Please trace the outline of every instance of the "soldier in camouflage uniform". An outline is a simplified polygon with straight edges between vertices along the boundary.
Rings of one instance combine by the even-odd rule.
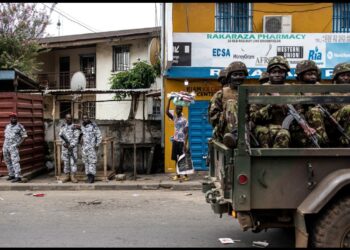
[[[262,72],[259,78],[259,83],[262,84],[263,84],[269,81],[269,73],[264,71],[265,72]]]
[[[237,115],[235,110],[237,110],[236,104],[238,96],[237,89],[239,85],[243,83],[244,80],[248,73],[246,66],[243,62],[237,61],[238,62],[233,62],[226,68],[227,72],[227,81],[229,86],[223,88],[214,94],[213,98],[211,99],[209,111],[209,117],[210,121],[214,128],[212,137],[220,141],[223,141],[225,133],[233,132],[229,127],[234,127],[237,119],[235,118]],[[227,136],[228,144],[232,144],[228,141],[232,141],[229,134]],[[226,107],[226,102],[231,99],[230,103],[228,107]],[[226,125],[228,120],[232,125]],[[224,115],[224,110],[227,110],[228,113]]]
[[[21,171],[20,164],[19,147],[24,140],[27,136],[26,131],[22,124],[17,122],[17,113],[10,113],[10,124],[7,124],[5,128],[4,135],[5,138],[3,146],[3,158],[7,166],[8,172],[8,176],[7,180],[11,180],[11,182],[21,182]]]
[[[346,104],[331,104],[327,105],[324,105],[336,120],[344,129],[346,134],[350,137],[350,105]],[[350,63],[340,63],[335,66],[333,73],[333,77],[332,79],[334,84],[350,84]],[[329,138],[332,138],[331,142],[331,146],[348,147],[350,143],[345,136],[338,133],[333,124],[329,123],[327,119],[326,127]],[[346,93],[332,93],[329,95],[349,95]]]
[[[90,120],[86,114],[82,116],[83,122],[81,127],[82,145],[82,158],[85,165],[85,172],[88,178],[88,183],[94,183],[96,173],[96,169],[97,157],[96,153],[100,144],[102,141],[102,136],[100,130],[97,125]]]
[[[76,179],[77,165],[77,146],[80,134],[80,131],[76,125],[72,123],[72,117],[69,113],[65,117],[65,123],[61,127],[59,133],[62,143],[62,150],[61,157],[64,163],[64,170],[65,176],[62,182],[68,182],[70,179],[73,183],[77,183],[79,181]]]
[[[228,86],[227,81],[227,68],[220,70],[219,75],[217,80],[219,81],[217,82],[220,82],[222,86],[222,88]]]
[[[268,148],[268,147],[281,148],[285,148],[289,147],[290,141],[290,134],[288,130],[282,128],[282,123],[288,113],[288,111],[284,105],[262,105],[252,104],[250,107],[250,120],[255,124],[254,130],[254,134],[258,141],[261,147]],[[281,84],[288,84],[284,82],[290,69],[288,61],[284,57],[280,56],[275,56],[269,60],[267,71],[269,74],[269,81],[262,85]],[[279,95],[279,93],[271,93],[267,95]]]
[[[218,136],[217,137],[216,127],[219,121],[220,115],[222,111],[221,106],[216,106],[212,108],[212,105],[215,104],[215,100],[217,99],[217,94],[218,96],[219,91],[214,94],[209,103],[208,110],[208,119],[213,128],[213,138],[217,138]],[[221,92],[223,88],[227,86],[227,68],[220,70],[219,75],[217,80],[221,83],[221,88],[222,86]]]
[[[314,105],[310,104],[306,104],[302,105],[296,105],[296,108],[299,113],[304,116],[306,121],[311,128],[315,129],[319,144],[326,147],[329,143],[328,135],[327,135],[324,121],[324,117],[320,109]],[[296,78],[300,84],[311,84],[320,85],[319,81],[321,77],[321,73],[320,70],[315,62],[310,60],[303,60],[296,65]],[[312,147],[312,143],[301,127],[295,120],[290,126],[290,130],[292,141],[293,146],[300,147]],[[304,93],[304,95],[314,95],[311,93]]]

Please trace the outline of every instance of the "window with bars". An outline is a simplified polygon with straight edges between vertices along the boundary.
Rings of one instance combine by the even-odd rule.
[[[333,32],[340,33],[345,33],[350,32],[350,3],[348,2],[342,2],[338,3],[333,3]]]
[[[215,24],[215,32],[227,32],[244,33],[248,33],[252,32],[252,12],[251,3],[226,3],[216,3]]]
[[[71,113],[72,111],[72,106],[71,102],[60,102],[59,106],[60,108],[59,115],[60,119],[64,119],[67,113],[68,114],[73,114]]]
[[[125,71],[129,70],[130,66],[130,46],[128,45],[125,45],[121,46],[113,46],[113,70],[114,72],[119,71]]]
[[[153,98],[152,101],[152,113],[148,115],[148,119],[153,120],[160,120],[161,118],[161,99],[157,98]]]
[[[96,117],[96,103],[94,102],[82,102],[81,108],[80,111],[80,118],[82,118],[83,114],[85,114],[91,119],[95,119]]]

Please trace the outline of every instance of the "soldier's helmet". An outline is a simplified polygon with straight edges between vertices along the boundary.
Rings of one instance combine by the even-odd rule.
[[[265,71],[263,72],[262,72],[259,78],[259,82],[262,82],[270,80],[269,79],[269,73]]]
[[[302,74],[308,71],[313,70],[317,71],[318,75],[318,80],[320,80],[320,76],[321,72],[319,68],[315,62],[311,60],[301,60],[296,66],[296,70],[295,72],[297,76],[296,77],[297,80],[301,80],[301,78]]]
[[[230,63],[228,67],[226,68],[227,72],[227,77],[229,77],[231,73],[235,72],[242,71],[244,72],[245,76],[248,76],[248,71],[246,66],[243,62],[239,61],[235,61],[235,62]]]
[[[273,67],[277,66],[282,69],[286,70],[286,72],[288,72],[290,71],[290,67],[288,61],[282,56],[275,56],[270,59],[268,63],[267,72],[271,72],[270,71]]]
[[[336,80],[339,74],[347,72],[350,72],[350,63],[340,63],[338,64],[334,67],[332,80]]]
[[[227,69],[226,68],[221,70],[220,69],[219,75],[217,79],[220,83],[223,79],[224,78],[228,77],[227,76]]]

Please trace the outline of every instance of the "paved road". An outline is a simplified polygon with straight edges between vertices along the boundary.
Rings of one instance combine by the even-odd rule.
[[[14,191],[0,192],[0,247],[124,247],[251,247],[252,241],[259,240],[265,240],[270,243],[269,247],[293,247],[293,236],[286,231],[275,229],[257,234],[250,232],[242,232],[237,221],[224,214],[221,219],[211,211],[210,207],[204,200],[203,194],[199,191],[186,191],[152,190],[143,191],[46,191],[44,197],[34,197],[30,195],[25,195],[33,191]],[[222,237],[242,240],[234,244],[223,245],[217,240]],[[95,200],[100,201],[100,204],[90,204]]]

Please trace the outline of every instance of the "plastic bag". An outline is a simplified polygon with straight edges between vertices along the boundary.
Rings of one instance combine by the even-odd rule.
[[[192,104],[196,102],[194,100],[196,95],[195,92],[193,92],[189,93],[184,91],[179,91],[181,92],[174,92],[168,93],[167,97],[169,98],[173,97],[173,101],[174,105],[179,106],[184,106],[188,107],[191,103]]]
[[[186,107],[190,106],[191,102],[186,101],[179,99],[181,98],[175,97],[173,100],[174,105],[179,106],[188,106]]]
[[[178,160],[176,164],[176,168],[177,174],[182,175],[188,174],[192,174],[194,173],[193,162],[191,157],[191,153],[189,152],[187,153],[185,153],[180,156],[179,156]]]

